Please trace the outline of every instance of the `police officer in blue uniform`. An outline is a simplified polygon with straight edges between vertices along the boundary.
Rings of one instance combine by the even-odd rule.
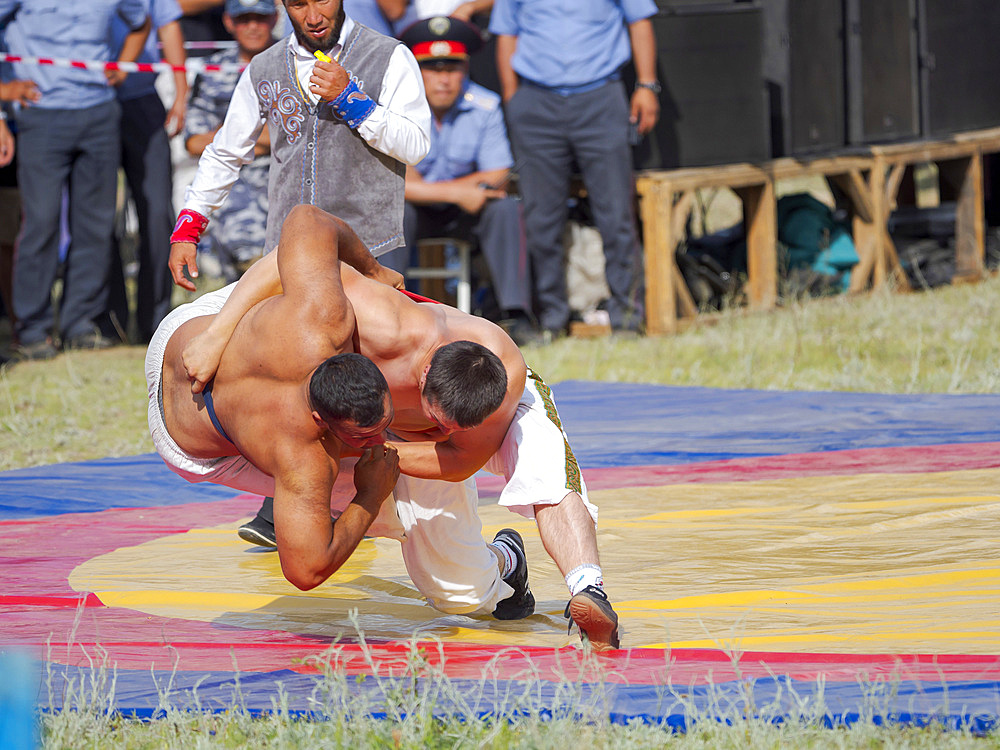
[[[473,240],[483,254],[490,273],[500,315],[510,322],[512,334],[528,330],[531,313],[530,275],[519,201],[507,194],[506,187],[513,161],[498,95],[468,80],[468,58],[483,44],[478,28],[458,19],[438,16],[419,21],[403,31],[399,38],[410,47],[421,68],[427,98],[432,114],[430,153],[414,167],[407,167],[405,186],[405,213],[404,226],[407,246],[379,258],[382,263],[403,272],[411,259],[417,239],[434,236],[450,236]]]
[[[582,176],[597,227],[601,235],[605,258],[605,274],[611,294],[607,304],[612,330],[630,335],[643,330],[645,293],[642,258],[633,211],[634,192],[629,130],[642,134],[650,132],[659,118],[656,42],[651,20],[658,10],[652,0],[495,0],[489,28],[496,38],[497,62],[509,132],[519,164],[519,188],[524,198],[525,223],[535,285],[534,294],[543,340],[565,334],[570,317],[562,239],[568,211],[567,198],[574,160]],[[631,57],[638,80],[630,95],[621,80],[621,68]]]

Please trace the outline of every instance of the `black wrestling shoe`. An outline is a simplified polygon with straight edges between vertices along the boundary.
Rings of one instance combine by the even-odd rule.
[[[606,593],[599,587],[590,585],[571,598],[563,615],[569,619],[568,632],[571,632],[574,624],[578,626],[582,640],[590,645],[596,651],[603,651],[620,648],[618,628],[618,617],[608,600]]]
[[[512,595],[498,603],[493,613],[494,618],[501,620],[511,620],[522,619],[534,613],[535,600],[529,586],[528,579],[528,570],[523,541],[519,533],[512,529],[506,528],[498,532],[494,538],[494,542],[502,540],[514,550],[517,560],[515,570],[502,579],[515,590]]]
[[[272,498],[265,498],[264,504],[253,519],[239,528],[238,533],[239,537],[249,543],[265,547],[276,548],[276,535],[273,521]]]

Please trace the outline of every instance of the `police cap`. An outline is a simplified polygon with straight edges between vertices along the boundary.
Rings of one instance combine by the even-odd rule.
[[[420,64],[442,61],[464,61],[482,46],[483,41],[478,28],[460,19],[443,16],[434,16],[417,22],[407,27],[399,36],[400,40],[410,48],[416,59]]]

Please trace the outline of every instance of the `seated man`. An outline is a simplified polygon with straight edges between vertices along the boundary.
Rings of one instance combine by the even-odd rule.
[[[280,243],[285,249],[275,269],[284,291],[254,306],[238,324],[213,381],[200,394],[192,394],[182,354],[189,341],[207,328],[229,293],[210,293],[171,312],[158,327],[148,348],[145,365],[149,399],[149,424],[155,447],[170,469],[191,482],[209,481],[243,491],[273,495],[276,539],[282,570],[287,580],[304,591],[321,584],[344,563],[381,512],[383,526],[398,526],[390,504],[383,505],[399,474],[396,450],[384,444],[384,433],[394,414],[385,379],[369,360],[350,351],[355,319],[337,273],[316,274],[319,262],[327,269],[339,253],[375,278],[390,278],[357,241],[343,242],[334,218],[299,208],[288,217]],[[362,452],[353,476],[357,494],[331,525],[331,495],[343,456]]]
[[[585,484],[558,418],[551,392],[538,376],[528,370],[516,345],[497,325],[444,305],[415,302],[388,286],[372,281],[341,263],[344,290],[355,308],[357,350],[372,360],[386,376],[396,412],[390,427],[399,456],[401,476],[394,498],[408,536],[402,552],[411,577],[422,592],[454,589],[456,580],[489,580],[488,559],[468,542],[480,533],[474,475],[482,467],[508,479],[499,503],[529,518],[534,517],[544,546],[565,577],[571,596],[566,612],[595,649],[619,648],[617,618],[604,592],[595,531],[597,508],[588,502]],[[202,338],[189,348],[188,368],[195,392],[210,379],[220,358],[225,362],[228,333],[252,303],[280,290],[279,250],[255,264],[237,285],[233,296]],[[506,372],[506,395],[499,407],[480,423],[480,414],[467,412],[473,401],[462,392],[463,381],[483,379],[485,367],[459,371],[451,381],[431,377],[438,355],[462,342],[476,342],[498,356]],[[497,557],[513,554],[498,564],[514,594],[499,602],[495,616],[511,620],[533,613],[534,601],[528,585],[523,547],[515,532],[500,533],[492,548]],[[448,480],[432,486],[443,496],[452,485],[452,499],[431,505],[414,501],[401,508],[400,486],[420,480]],[[256,527],[266,534],[266,520],[258,517]],[[424,551],[418,555],[413,540],[421,541]],[[460,573],[449,567],[461,560]],[[428,596],[440,610],[443,603]]]
[[[498,95],[468,80],[469,57],[482,43],[476,27],[457,19],[438,16],[410,25],[400,36],[418,61],[432,118],[430,153],[421,162],[406,169],[404,229],[407,246],[380,257],[382,264],[404,273],[407,266],[414,265],[417,239],[446,236],[475,239],[489,269],[500,318],[507,320],[514,338],[531,333],[531,281],[519,202],[507,194],[505,187],[513,162]]]

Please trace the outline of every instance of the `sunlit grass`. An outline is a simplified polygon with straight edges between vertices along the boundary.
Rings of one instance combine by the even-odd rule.
[[[562,682],[545,683],[527,669],[522,679],[498,682],[496,664],[503,654],[484,664],[479,680],[453,680],[446,675],[444,652],[433,643],[412,641],[407,652],[384,662],[367,646],[360,628],[356,634],[366,661],[366,676],[346,673],[337,644],[306,661],[316,672],[306,711],[290,711],[287,694],[279,687],[270,698],[270,711],[251,713],[244,706],[243,689],[234,681],[232,704],[225,712],[204,711],[197,687],[190,691],[172,690],[170,678],[162,679],[153,721],[134,720],[115,712],[116,672],[102,648],[90,649],[90,670],[59,685],[50,671],[46,682],[60,694],[61,710],[46,710],[41,717],[43,744],[45,748],[161,748],[181,750],[196,748],[521,748],[775,748],[1000,748],[1000,731],[977,734],[970,726],[939,723],[928,715],[921,726],[894,723],[892,703],[899,681],[889,679],[868,684],[855,715],[845,722],[827,707],[822,680],[804,692],[776,674],[777,689],[758,690],[753,678],[708,687],[696,702],[688,686],[672,684],[669,657],[664,658],[662,682],[652,687],[663,710],[676,725],[612,721],[610,712],[618,682],[607,678],[600,659],[588,653],[567,659],[558,669]],[[729,654],[738,675],[739,654]]]

